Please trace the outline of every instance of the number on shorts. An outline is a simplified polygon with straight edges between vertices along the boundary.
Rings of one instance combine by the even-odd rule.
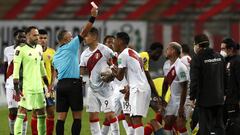
[[[128,108],[131,112],[131,104],[130,106],[129,102],[123,102],[124,110],[128,110]]]

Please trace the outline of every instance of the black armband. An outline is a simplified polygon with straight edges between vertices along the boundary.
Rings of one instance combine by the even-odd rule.
[[[96,18],[96,17],[91,16],[89,19],[89,22],[94,23],[94,22]]]
[[[18,82],[14,82],[14,89],[17,93],[19,90],[19,83]]]

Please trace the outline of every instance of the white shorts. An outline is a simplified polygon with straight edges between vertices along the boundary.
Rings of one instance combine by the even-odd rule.
[[[116,115],[122,114],[121,113],[122,110],[124,114],[130,114],[131,112],[131,106],[128,101],[127,102],[124,98],[124,94],[120,93],[122,92],[117,91],[115,92],[114,93],[114,97],[113,95],[114,99],[115,111]]]
[[[113,93],[112,95],[108,97],[104,97],[99,94],[100,93],[95,92],[94,93],[90,87],[88,87],[87,102],[87,106],[86,111],[89,112],[101,112],[101,111],[105,113],[110,112],[114,112],[114,108]]]
[[[178,111],[180,103],[180,101],[176,102],[172,102],[170,101],[167,106],[165,110],[165,112],[166,110],[165,115],[171,115],[178,116]],[[190,103],[191,101],[188,99],[186,99],[184,107],[184,111],[186,118],[189,118],[192,110],[192,106],[191,108]]]
[[[148,110],[150,102],[151,95],[151,91],[150,90],[144,91],[142,91],[134,89],[130,89],[129,104],[130,102],[131,107],[131,111],[130,115],[133,116],[141,116],[146,117]]]
[[[18,108],[18,102],[14,99],[13,98],[14,92],[15,92],[13,88],[12,86],[12,88],[8,87],[6,87],[6,96],[7,100],[8,108]]]

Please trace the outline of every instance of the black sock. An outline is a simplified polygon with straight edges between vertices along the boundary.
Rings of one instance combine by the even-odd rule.
[[[56,135],[64,135],[64,125],[65,121],[61,120],[57,120],[56,127]]]
[[[74,121],[72,125],[72,130],[71,128],[72,135],[80,135],[81,129],[81,119],[74,119]]]

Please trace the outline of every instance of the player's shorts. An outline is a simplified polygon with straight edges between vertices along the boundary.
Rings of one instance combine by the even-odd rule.
[[[28,110],[32,110],[41,109],[47,106],[46,105],[46,104],[44,92],[40,93],[33,93],[35,94],[29,93],[23,93],[23,97],[21,97],[21,100],[19,102],[19,106],[26,108]]]
[[[130,91],[129,102],[131,106],[131,114],[129,115],[134,116],[141,116],[146,117],[148,110],[150,102],[151,95],[151,91],[150,90],[144,91],[137,89],[131,89],[130,87]]]
[[[56,97],[56,111],[59,112],[68,112],[69,107],[70,107],[72,111],[82,111],[83,109],[83,102],[82,85],[82,81],[81,79],[65,78],[66,79],[59,80],[57,84]]]
[[[171,101],[171,99],[167,106],[165,110],[165,115],[171,115],[178,116],[178,111],[180,103],[180,98],[179,96],[179,101]],[[186,99],[184,107],[184,111],[186,118],[189,118],[190,114],[191,114],[192,108],[190,105],[190,100],[188,99]]]
[[[13,100],[13,96],[15,91],[14,92],[13,88],[7,88],[6,86],[6,96],[7,100],[8,108],[18,108],[18,103],[14,98]]]
[[[88,87],[87,102],[87,107],[86,111],[89,112],[101,112],[101,111],[105,113],[110,112],[114,112],[114,105],[113,94],[108,97],[104,97],[98,93],[93,91],[90,87]]]
[[[120,93],[122,92],[116,91],[113,96],[114,98],[115,112],[117,115],[121,114],[121,112],[122,110],[124,114],[130,114],[131,112],[131,106],[128,101],[127,102],[124,98],[124,94]]]

